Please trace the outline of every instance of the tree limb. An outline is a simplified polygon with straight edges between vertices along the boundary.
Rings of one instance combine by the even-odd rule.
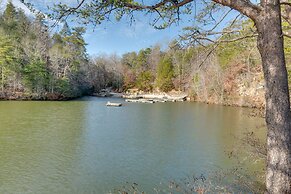
[[[60,21],[66,16],[70,15],[71,14],[77,10],[84,4],[85,0],[81,0],[80,4],[79,2],[78,5],[76,7],[72,7],[66,10],[62,13],[61,14],[58,18],[54,23],[52,26],[53,27],[55,27],[59,22]]]
[[[291,6],[284,6],[284,10],[282,7],[281,15],[283,19],[285,19],[291,26]]]
[[[216,27],[220,25],[232,10],[231,8],[224,16],[223,14],[223,17],[213,26],[215,27],[211,27],[213,28],[209,31],[212,31],[216,29]]]
[[[289,38],[291,38],[291,35],[287,33],[283,33],[283,36]]]
[[[125,2],[123,3],[120,3],[124,6],[128,8],[134,9],[137,10],[147,9],[154,10],[165,5],[166,3],[170,3],[172,4],[172,8],[178,8],[189,3],[193,1],[194,0],[184,0],[180,2],[176,3],[175,3],[171,0],[164,0],[154,5],[138,5]]]
[[[286,5],[291,6],[291,2],[290,2],[287,0],[280,0],[280,4],[282,5]]]
[[[236,10],[249,17],[253,20],[255,20],[257,16],[260,12],[261,11],[261,7],[256,5],[252,3],[248,0],[235,0],[237,1],[231,0],[212,0],[215,2],[224,6],[227,6],[232,8]]]

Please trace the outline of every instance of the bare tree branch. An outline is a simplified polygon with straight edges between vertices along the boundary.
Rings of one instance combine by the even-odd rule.
[[[81,1],[76,7],[72,7],[64,11],[58,18],[54,23],[52,26],[54,28],[64,17],[69,15],[73,13],[73,12],[77,10],[84,4],[85,0],[81,0]]]
[[[220,25],[229,14],[233,9],[229,9],[231,10],[227,11],[227,13],[223,15],[221,19],[216,23],[210,31],[212,31],[216,29],[217,27],[218,25],[219,27],[219,23]]]
[[[70,15],[72,13],[77,10],[84,4],[85,0],[83,0],[75,7],[70,8],[64,11],[59,18],[59,20],[66,15]]]
[[[220,44],[215,44],[214,46],[208,53],[204,59],[199,65],[198,67],[201,68],[210,56],[216,49],[219,45]]]
[[[220,43],[226,43],[239,41],[244,39],[253,38],[254,38],[258,36],[258,34],[251,34],[253,35],[248,35],[236,38],[227,40],[221,40]]]

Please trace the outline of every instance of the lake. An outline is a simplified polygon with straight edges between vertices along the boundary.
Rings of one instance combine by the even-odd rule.
[[[225,152],[238,144],[238,138],[248,130],[257,130],[260,136],[265,136],[265,129],[255,128],[265,121],[261,118],[249,117],[250,109],[234,107],[228,107],[191,102],[163,103],[148,104],[126,103],[121,99],[111,99],[91,97],[86,97],[78,100],[63,102],[32,102],[4,101],[0,102],[0,193],[106,193],[125,184],[136,182],[145,192],[154,193],[153,188],[162,183],[166,183],[171,180],[178,180],[193,174],[207,174],[219,168],[228,168],[234,163],[226,156]],[[124,103],[122,107],[105,107],[107,100]]]

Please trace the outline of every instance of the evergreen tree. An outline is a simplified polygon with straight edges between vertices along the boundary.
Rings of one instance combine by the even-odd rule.
[[[141,90],[147,92],[148,92],[152,91],[153,87],[153,76],[151,72],[149,71],[144,71],[140,73],[137,79],[137,87]]]
[[[62,30],[60,31],[60,35],[64,37],[69,36],[73,35],[72,34],[71,30],[67,22],[65,20],[64,23]]]
[[[13,47],[10,39],[2,33],[0,33],[0,62],[1,80],[1,91],[3,94],[4,90],[5,84],[8,76],[11,71],[9,65],[13,60],[13,55],[12,51]]]
[[[16,9],[12,3],[10,2],[9,2],[3,14],[2,19],[2,26],[9,36],[13,37],[13,39],[15,38],[19,38],[18,35],[19,31],[17,29],[18,25],[17,18],[17,13]]]
[[[160,62],[158,66],[157,79],[157,85],[160,89],[162,91],[167,92],[173,89],[174,87],[172,80],[174,77],[174,70],[172,60],[172,58],[168,56],[164,56]]]

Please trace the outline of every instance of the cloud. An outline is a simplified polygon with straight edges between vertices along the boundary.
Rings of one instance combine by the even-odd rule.
[[[65,4],[72,5],[72,6],[77,4],[80,2],[77,0],[25,0],[28,2],[38,7],[50,6],[54,6],[52,5],[62,3]]]
[[[154,29],[154,28],[147,23],[141,21],[137,21],[131,25],[127,24],[127,25],[125,24],[121,25],[121,27],[119,31],[120,34],[125,36],[129,38],[139,38],[142,34],[142,36],[146,36],[154,34],[158,31]]]
[[[28,9],[26,5],[25,5],[19,0],[13,0],[11,1],[12,3],[15,7],[20,9],[24,11],[25,14],[29,17],[33,17],[35,16],[34,13],[33,13]],[[6,6],[9,2],[9,0],[0,0],[0,10],[3,11],[5,10]]]
[[[100,25],[94,27],[91,25],[84,26],[87,28],[87,32],[85,33],[84,37],[87,43],[88,43],[87,48],[90,55],[101,52],[112,53],[114,52],[120,54],[120,55],[126,52],[135,51],[151,46],[158,42],[163,43],[172,38],[177,31],[177,28],[170,28],[166,30],[157,30],[152,27],[148,22],[150,21],[141,13],[137,13],[135,16],[135,21],[131,26],[128,20],[126,20],[126,17],[119,22],[115,21],[113,17],[111,21],[105,21]],[[72,6],[76,5],[78,2],[78,0],[24,0],[34,5],[35,9],[39,10],[45,13],[52,11],[48,9],[47,10],[47,6],[51,7],[55,4],[62,3],[66,3]],[[78,26],[78,19],[74,22],[68,21],[69,25],[72,27]],[[22,7],[20,0],[11,0],[17,2],[15,3]],[[5,1],[6,2],[10,0],[0,0],[0,4]],[[57,30],[61,29],[61,25],[54,30]]]

